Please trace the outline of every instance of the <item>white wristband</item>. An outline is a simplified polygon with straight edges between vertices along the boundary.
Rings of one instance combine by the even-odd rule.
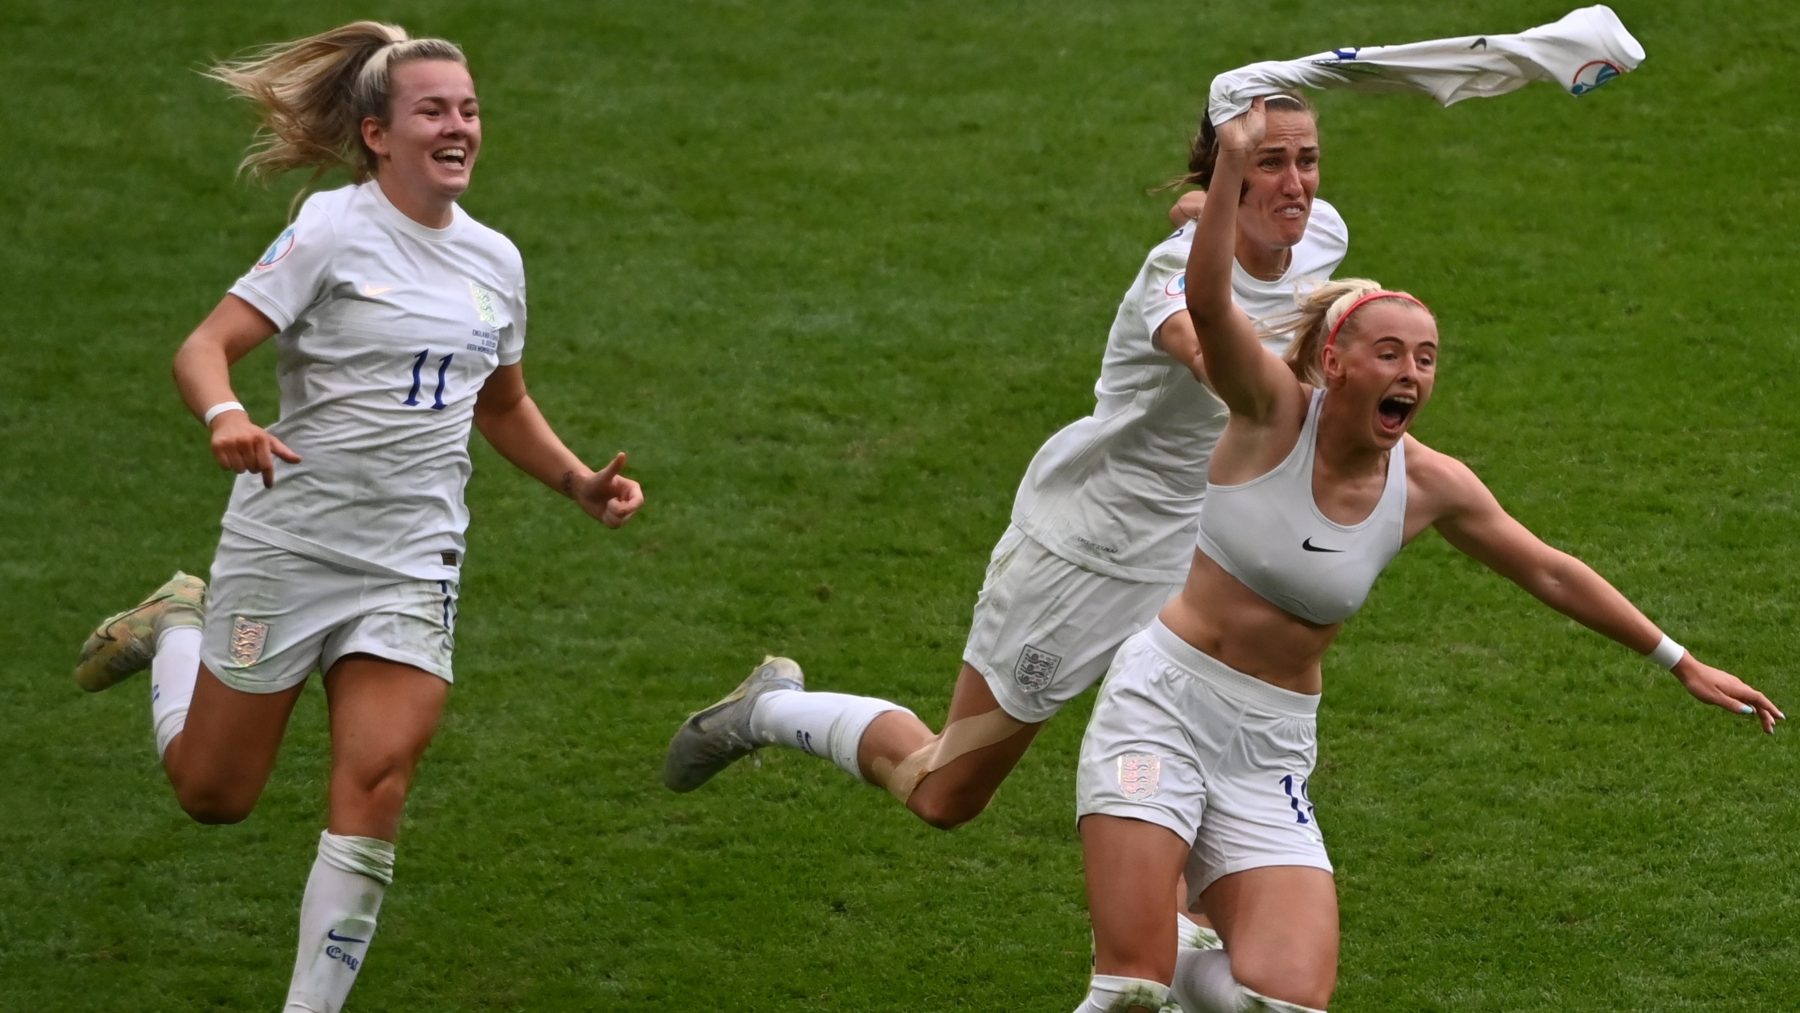
[[[241,403],[234,401],[226,401],[214,405],[205,411],[203,418],[203,424],[209,428],[218,416],[231,411],[247,411]]]
[[[1672,670],[1682,659],[1687,653],[1685,648],[1664,633],[1658,645],[1647,655],[1650,660],[1664,668]]]

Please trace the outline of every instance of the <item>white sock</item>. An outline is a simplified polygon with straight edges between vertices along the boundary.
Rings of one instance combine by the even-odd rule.
[[[761,745],[783,745],[828,758],[852,776],[862,779],[857,755],[861,738],[874,718],[890,711],[910,711],[896,704],[875,698],[834,693],[793,690],[775,690],[758,697],[751,714],[750,725],[753,739]]]
[[[1196,949],[1184,947],[1178,949],[1176,967],[1171,992],[1186,1013],[1242,1013],[1253,1010],[1266,1010],[1275,1013],[1324,1013],[1324,1011],[1260,995],[1239,984],[1231,973],[1229,953],[1222,949]]]
[[[1230,973],[1230,956],[1221,949],[1203,950],[1181,947],[1178,951],[1171,992],[1187,1013],[1241,1013],[1251,1008],[1249,995]]]
[[[197,680],[202,633],[198,626],[178,625],[163,630],[156,636],[156,649],[151,662],[151,705],[153,727],[159,759],[165,753],[170,742],[184,727]]]
[[[337,1013],[341,1010],[367,953],[386,886],[391,883],[394,864],[394,844],[373,838],[335,835],[327,831],[321,834],[317,857],[308,880],[301,907],[297,958],[283,1013]]]
[[[1183,913],[1177,913],[1178,926],[1177,937],[1178,946],[1182,948],[1205,950],[1222,948],[1223,944],[1220,936],[1211,928],[1195,921]]]
[[[1091,979],[1089,994],[1073,1013],[1124,1013],[1136,1007],[1155,1013],[1163,1008],[1170,996],[1170,987],[1151,980],[1118,976],[1094,974]]]

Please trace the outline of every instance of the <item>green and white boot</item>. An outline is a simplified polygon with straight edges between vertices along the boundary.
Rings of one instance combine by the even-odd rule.
[[[199,627],[203,624],[206,584],[201,578],[177,571],[174,576],[136,606],[109,617],[100,624],[84,643],[72,677],[79,686],[89,692],[101,691],[148,667],[155,652],[156,637],[165,630],[181,626]]]

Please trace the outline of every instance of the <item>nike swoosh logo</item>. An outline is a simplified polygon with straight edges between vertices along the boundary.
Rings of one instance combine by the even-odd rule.
[[[1303,541],[1303,549],[1310,552],[1328,552],[1339,553],[1345,551],[1344,549],[1339,549],[1323,547],[1314,545],[1309,537]]]
[[[394,287],[390,285],[377,285],[365,283],[362,287],[363,295],[370,297],[376,297],[391,291]]]
[[[1488,47],[1488,40],[1484,37],[1480,37],[1468,47],[1471,50],[1481,50],[1485,51]]]
[[[334,930],[328,929],[327,936],[328,940],[339,942],[362,943],[366,943],[367,939],[362,939],[340,935],[336,934]]]

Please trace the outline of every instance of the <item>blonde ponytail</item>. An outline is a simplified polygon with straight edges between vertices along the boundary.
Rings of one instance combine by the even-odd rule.
[[[358,21],[309,37],[264,47],[246,56],[218,62],[202,72],[257,106],[261,124],[238,169],[264,182],[292,169],[313,168],[315,178],[332,168],[345,168],[358,183],[373,176],[376,156],[361,141],[361,123],[366,116],[387,122],[393,66],[416,59],[447,59],[467,66],[465,56],[455,44],[439,39],[410,39],[402,27],[373,21]]]
[[[1304,382],[1317,386],[1324,382],[1321,354],[1328,335],[1357,300],[1381,289],[1381,285],[1373,280],[1355,278],[1331,280],[1308,293],[1301,299],[1297,312],[1272,322],[1271,333],[1293,335],[1284,359],[1297,377]]]

